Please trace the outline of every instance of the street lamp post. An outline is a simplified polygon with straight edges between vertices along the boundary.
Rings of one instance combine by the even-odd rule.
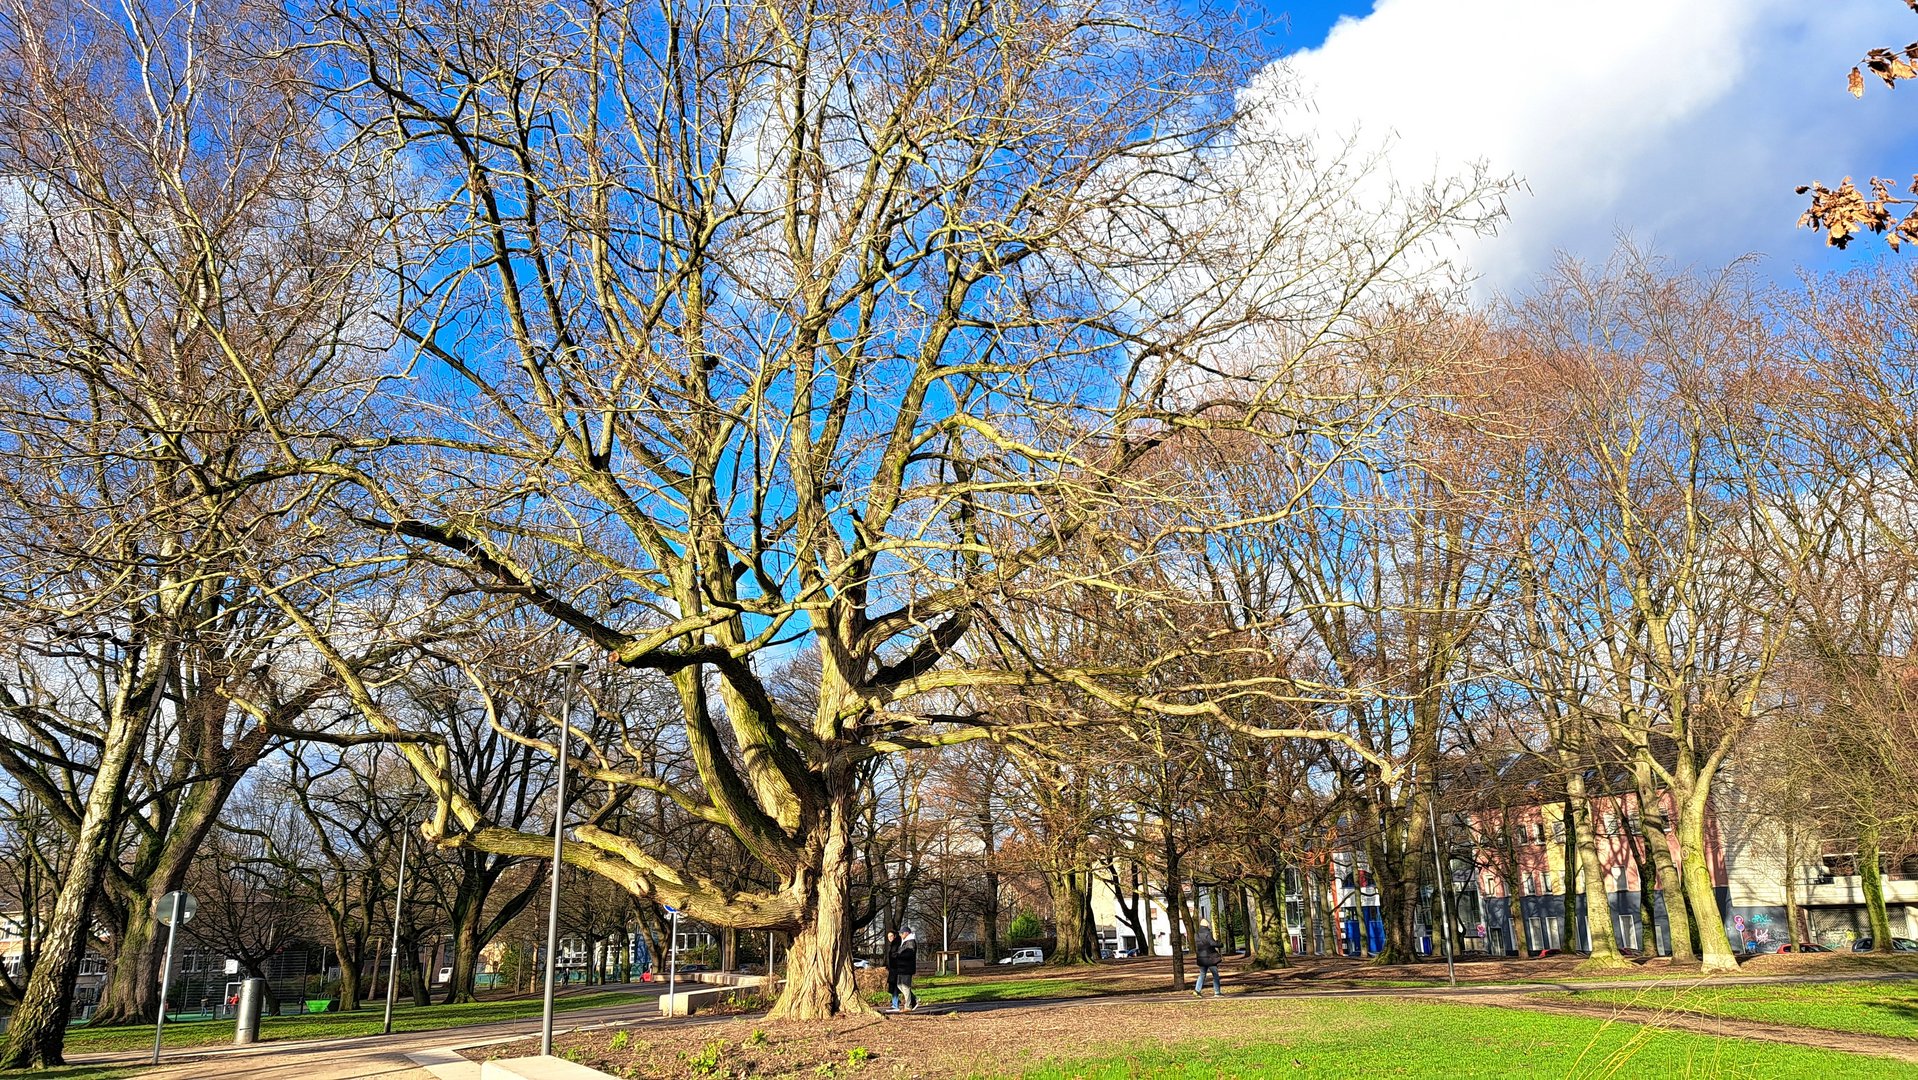
[[[1453,987],[1457,986],[1447,891],[1449,870],[1440,854],[1439,837],[1434,807],[1436,792],[1429,780],[1426,786],[1428,819],[1432,833],[1435,867],[1437,872],[1436,887],[1440,910],[1441,922],[1440,930],[1444,938],[1448,980]]]
[[[567,804],[568,747],[570,740],[569,715],[577,691],[580,663],[564,664],[568,676],[565,697],[560,707],[558,742],[559,746],[553,836],[553,852],[550,870],[548,919],[544,978],[540,1055],[549,1057],[552,1052],[555,972],[558,941],[558,916],[563,845],[563,827]]]
[[[394,903],[394,914],[382,1034],[391,1034],[396,984],[400,924],[405,895],[406,873],[410,839],[410,823],[402,824],[402,845],[398,878]]]

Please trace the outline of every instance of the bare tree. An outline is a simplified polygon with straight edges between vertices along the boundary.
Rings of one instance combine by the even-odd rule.
[[[1320,427],[1315,403],[1288,395],[1288,371],[1349,330],[1351,313],[1424,235],[1484,220],[1491,186],[1472,179],[1363,216],[1349,213],[1360,170],[1240,117],[1231,102],[1256,61],[1218,13],[1150,3],[1114,22],[1105,6],[975,5],[914,14],[875,3],[829,10],[700,4],[563,12],[508,0],[465,8],[359,5],[326,13],[360,146],[396,156],[440,202],[410,208],[392,318],[422,359],[456,384],[426,406],[405,450],[362,459],[337,526],[470,577],[465,585],[515,598],[576,632],[585,652],[672,687],[697,783],[626,771],[609,745],[587,747],[583,776],[657,794],[738,838],[772,884],[734,892],[593,821],[575,827],[564,858],[723,928],[781,927],[795,935],[778,1016],[813,1017],[862,1008],[851,976],[847,911],[860,787],[872,757],[979,736],[932,704],[953,687],[1032,679],[1031,673],[971,669],[957,651],[981,606],[1014,589],[1041,589],[1060,552],[1119,503],[1153,497],[1130,474],[1175,432],[1284,414]],[[519,857],[544,853],[543,837],[505,827],[453,792],[431,826],[437,840]],[[780,708],[758,659],[792,639],[814,643],[820,661],[808,716]],[[352,602],[317,573],[276,591],[325,657],[342,652],[326,623]],[[405,753],[436,791],[445,765],[417,744]],[[373,726],[402,730],[371,693],[352,691]],[[1096,684],[1085,671],[1052,671],[1048,681]]]

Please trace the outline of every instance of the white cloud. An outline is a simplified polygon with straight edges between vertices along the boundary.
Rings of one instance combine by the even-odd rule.
[[[1509,200],[1511,219],[1496,238],[1468,242],[1464,257],[1489,289],[1512,290],[1548,265],[1557,249],[1601,258],[1625,230],[1681,261],[1718,262],[1751,251],[1770,252],[1777,268],[1825,259],[1816,237],[1792,227],[1802,200],[1791,191],[1797,183],[1918,167],[1893,151],[1910,149],[1911,85],[1895,94],[1874,82],[1861,103],[1844,92],[1844,75],[1868,48],[1918,38],[1918,21],[1900,0],[1621,0],[1599,5],[1546,0],[1380,0],[1372,14],[1338,23],[1322,46],[1284,60],[1312,105],[1310,124],[1332,135],[1358,130],[1367,143],[1390,138],[1389,166],[1399,181],[1415,181],[1483,158],[1495,172],[1515,173],[1527,187]]]

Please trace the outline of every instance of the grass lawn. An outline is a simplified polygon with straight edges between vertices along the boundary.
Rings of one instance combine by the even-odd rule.
[[[1203,1001],[1111,998],[1092,1002],[928,1016],[850,1017],[823,1023],[782,1023],[758,1017],[719,1022],[690,1032],[628,1029],[562,1035],[556,1052],[618,1076],[697,1080],[726,1075],[836,1077],[914,1075],[929,1080],[1120,1078],[1294,1077],[1535,1078],[1683,1077],[1801,1080],[1918,1075],[1918,1069],[1894,1059],[1660,1029],[1654,1026],[1494,1007],[1387,998],[1228,999]],[[531,1042],[475,1049],[473,1058],[508,1057],[533,1052]]]
[[[136,1075],[139,1067],[123,1065],[76,1065],[34,1071],[29,1074],[7,1072],[0,1075],[30,1075],[40,1080],[122,1080]]]
[[[394,1031],[417,1032],[540,1015],[542,999],[531,997],[455,1005],[412,1006],[395,1004]],[[280,1041],[377,1035],[382,1026],[383,1004],[353,1012],[264,1018],[260,1041]],[[150,1026],[96,1028],[81,1027],[70,1029],[64,1046],[68,1054],[142,1050],[151,1049],[154,1029]],[[172,1022],[165,1027],[165,1046],[178,1048],[231,1044],[234,1033],[233,1020]],[[573,994],[556,998],[555,1007],[559,1012],[652,999],[652,995],[618,991]]]
[[[1554,992],[1537,996],[1582,1003],[1597,1003],[1658,1011],[1672,1010],[1762,1023],[1918,1039],[1918,981],[1903,980],[1809,984],[1780,984],[1762,985],[1710,984],[1696,987]]]
[[[1370,1076],[1446,1078],[1668,1076],[1822,1080],[1853,1075],[1908,1075],[1911,1067],[1889,1059],[1663,1030],[1645,1026],[1469,1006],[1431,1003],[1339,1000],[1306,1002],[1293,1018],[1234,1037],[1164,1045],[1148,1043],[1035,1065],[1011,1074],[1036,1080],[1155,1077],[1337,1077]]]

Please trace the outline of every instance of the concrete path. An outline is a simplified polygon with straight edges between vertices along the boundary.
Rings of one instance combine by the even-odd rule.
[[[425,1032],[321,1040],[264,1042],[242,1047],[180,1049],[168,1051],[160,1067],[138,1073],[141,1080],[232,1080],[237,1077],[284,1080],[477,1080],[479,1068],[448,1049],[537,1036],[542,1020],[536,1015],[527,1018]],[[657,1015],[657,1005],[650,999],[623,1004],[555,1013],[555,1032],[633,1023]],[[71,1063],[144,1063],[145,1056],[120,1053],[71,1056]],[[600,987],[655,993],[665,988],[654,984],[633,984],[623,987]]]

